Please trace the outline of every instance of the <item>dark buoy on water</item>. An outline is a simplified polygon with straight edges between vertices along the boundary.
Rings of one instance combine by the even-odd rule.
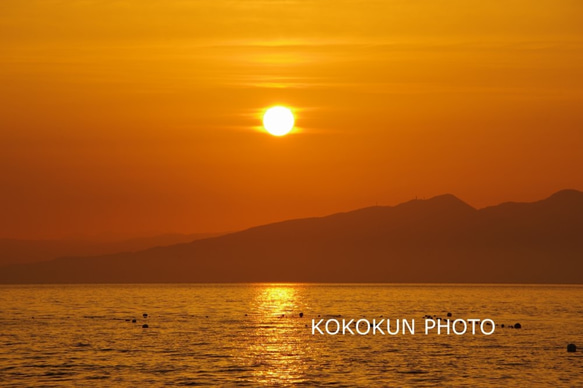
[[[514,328],[516,329],[520,329],[521,328],[521,324],[520,323],[516,323],[515,325],[514,323]]]
[[[133,320],[130,322],[135,323],[138,321],[136,319],[131,319]]]
[[[149,328],[148,324],[144,324],[143,323],[142,328]]]
[[[567,347],[567,352],[576,352],[576,345],[574,344],[568,344]]]
[[[304,316],[303,312],[300,312],[299,315],[300,319],[301,318]]]
[[[447,315],[447,317],[452,317],[452,313],[450,312],[448,312]]]
[[[143,313],[143,318],[147,318],[148,316],[148,314],[147,313]]]

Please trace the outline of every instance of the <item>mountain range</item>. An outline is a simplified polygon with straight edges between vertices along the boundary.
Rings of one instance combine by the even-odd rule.
[[[451,194],[447,194],[424,200],[414,200],[394,206],[376,206],[323,217],[291,220],[255,227],[242,231],[205,239],[135,252],[88,257],[68,257],[42,262],[7,265],[0,268],[0,283],[108,283],[195,282],[364,282],[449,283],[583,283],[583,191],[563,190],[541,201],[529,203],[510,202],[477,210]]]
[[[30,263],[49,260],[67,256],[93,256],[143,250],[154,247],[172,245],[220,235],[219,233],[182,234],[174,233],[135,238],[97,237],[86,237],[44,240],[31,240],[0,238],[0,265]]]

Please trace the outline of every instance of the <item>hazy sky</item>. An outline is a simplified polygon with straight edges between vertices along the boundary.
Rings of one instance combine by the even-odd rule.
[[[372,205],[391,205],[413,198],[453,193],[477,208],[509,200],[529,201],[543,198],[562,188],[583,189],[583,2],[576,0],[505,1],[257,0],[129,0],[123,1],[1,0],[0,11],[0,237],[36,238],[111,232],[135,235],[163,232],[201,232],[226,231],[289,218],[321,215]],[[298,128],[289,136],[274,138],[261,130],[261,112],[275,103],[293,108]]]

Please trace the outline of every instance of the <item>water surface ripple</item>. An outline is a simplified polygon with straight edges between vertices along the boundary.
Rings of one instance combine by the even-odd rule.
[[[583,349],[583,286],[477,285],[234,284],[185,285],[84,285],[0,286],[0,386],[101,386],[134,387],[225,385],[250,386],[530,386],[583,386],[583,353],[566,353],[566,344],[575,343]],[[377,335],[311,335],[311,319],[380,319],[384,318],[417,320],[416,335],[381,336]],[[522,329],[496,328],[494,335],[425,335],[422,329],[425,315],[445,316],[450,311],[454,318],[492,318],[498,325],[521,323]]]

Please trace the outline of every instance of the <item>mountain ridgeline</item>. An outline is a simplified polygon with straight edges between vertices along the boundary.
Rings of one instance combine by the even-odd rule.
[[[97,238],[73,238],[57,240],[34,240],[0,239],[0,266],[11,264],[31,263],[40,261],[44,261],[67,256],[93,256],[110,254],[122,252],[131,252],[148,249],[154,247],[172,245],[220,235],[217,233],[213,234],[208,233],[204,234],[167,234],[127,239],[106,238],[101,240]]]
[[[392,207],[372,207],[323,217],[292,220],[257,227],[217,237],[136,252],[92,257],[61,258],[43,262],[0,267],[0,283],[134,283],[163,282],[397,282],[422,283],[583,283],[583,191],[563,190],[542,201],[530,203],[507,203],[478,210],[451,195],[442,195],[426,200],[414,200]]]

